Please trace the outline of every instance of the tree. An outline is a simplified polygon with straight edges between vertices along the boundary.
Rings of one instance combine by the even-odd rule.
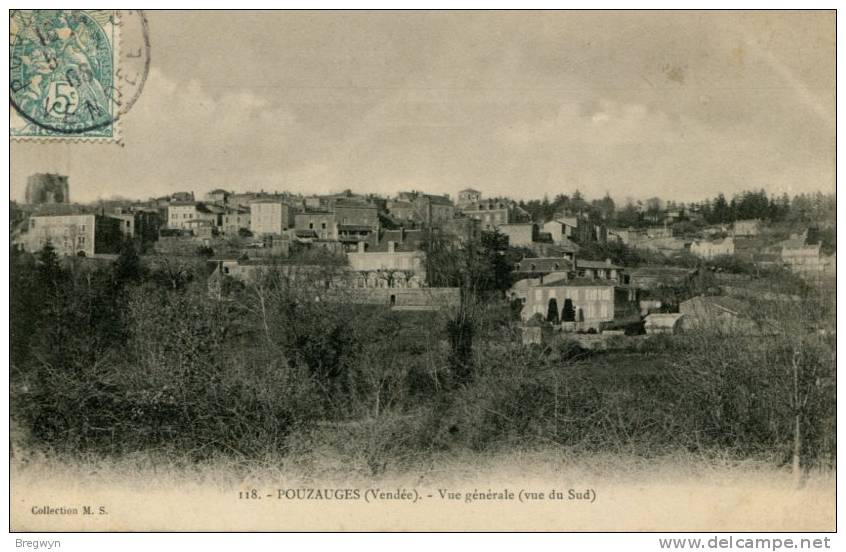
[[[475,276],[476,280],[475,289],[486,292],[495,292],[501,295],[512,286],[512,274],[513,265],[509,263],[506,254],[508,247],[508,237],[495,228],[492,232],[482,232],[476,268],[477,272]]]
[[[553,324],[559,324],[559,317],[557,301],[555,298],[550,299],[548,304],[547,321]]]
[[[473,377],[472,349],[475,327],[470,306],[463,301],[458,313],[447,321],[446,328],[450,346],[449,364],[457,383],[468,383]]]
[[[731,215],[729,205],[724,195],[720,193],[713,203],[711,214],[711,219],[707,221],[710,223],[726,223],[730,222]]]
[[[197,255],[207,258],[211,258],[214,254],[214,250],[209,246],[205,245],[202,245],[197,248]]]
[[[39,330],[39,319],[43,301],[36,276],[37,270],[35,259],[32,255],[12,247],[10,255],[10,273],[9,316],[10,332],[9,341],[11,362],[12,368],[23,366],[29,358],[30,344]]]
[[[619,226],[624,227],[634,227],[639,225],[640,221],[640,214],[633,202],[628,201],[626,205],[620,210],[616,212],[616,221]]]
[[[571,299],[565,299],[564,305],[562,313],[562,321],[567,322],[571,322],[575,321],[575,309],[573,303]]]
[[[573,212],[578,213],[587,210],[588,204],[579,190],[577,189],[573,194],[570,201],[570,207]]]
[[[595,212],[597,212],[602,220],[612,220],[615,214],[615,203],[607,192],[603,198],[592,202],[592,207]]]
[[[737,209],[736,218],[740,220],[747,219],[766,219],[770,213],[770,205],[765,191],[762,189],[758,191],[747,191],[742,193],[737,204]]]
[[[429,286],[436,287],[462,287],[464,283],[464,278],[467,267],[467,250],[454,240],[447,236],[439,229],[431,229],[427,238],[420,246],[426,253],[426,279]]]
[[[124,240],[121,246],[120,253],[113,266],[113,271],[115,280],[119,286],[128,283],[136,284],[140,283],[144,275],[144,273],[140,258],[137,253],[135,243],[131,240]]]
[[[661,199],[657,197],[653,197],[646,200],[646,205],[645,214],[648,219],[653,223],[659,221],[663,212],[663,203]]]

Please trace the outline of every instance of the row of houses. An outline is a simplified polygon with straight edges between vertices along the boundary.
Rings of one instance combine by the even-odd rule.
[[[128,239],[136,239],[142,242],[151,242],[157,239],[162,224],[157,211],[121,208],[114,212],[54,214],[48,215],[31,215],[25,220],[23,229],[13,234],[13,243],[24,250],[34,252],[42,249],[49,241],[59,255],[74,256],[93,256],[99,254],[113,254],[119,251],[122,241]]]

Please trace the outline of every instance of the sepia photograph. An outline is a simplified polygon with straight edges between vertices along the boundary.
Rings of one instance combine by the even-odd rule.
[[[735,532],[836,532],[836,10],[9,10],[9,525],[12,533],[95,532]],[[705,536],[697,545],[655,540],[655,548],[706,548]],[[826,549],[812,535],[792,548]]]

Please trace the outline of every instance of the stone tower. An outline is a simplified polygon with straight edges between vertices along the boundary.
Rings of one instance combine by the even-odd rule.
[[[48,173],[37,173],[28,177],[25,193],[25,202],[28,204],[66,204],[70,203],[68,177],[63,175]]]

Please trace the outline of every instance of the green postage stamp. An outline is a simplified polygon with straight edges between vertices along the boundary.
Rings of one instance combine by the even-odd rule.
[[[10,135],[12,139],[99,141],[120,141],[119,120],[138,97],[149,67],[149,46],[146,30],[146,21],[140,12],[122,12],[115,10],[13,10],[10,14],[10,101],[13,109],[10,119]],[[123,19],[141,20],[138,44],[128,49],[121,41]],[[126,68],[126,59],[135,67]]]

